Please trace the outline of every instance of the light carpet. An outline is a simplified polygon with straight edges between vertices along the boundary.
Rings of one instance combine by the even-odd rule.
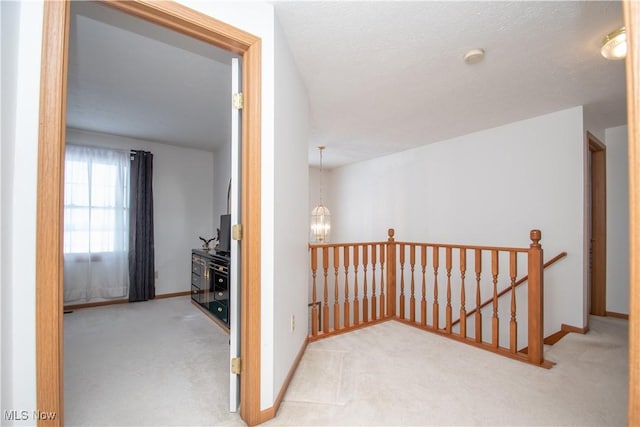
[[[175,298],[76,310],[64,316],[65,340],[64,400],[65,406],[65,425],[74,426],[178,426],[245,425],[237,414],[229,412],[229,336],[191,304],[189,297]]]
[[[621,319],[590,317],[591,330],[587,335],[570,334],[546,351],[545,357],[558,363],[551,370],[537,368],[392,321],[387,322],[309,344],[275,418],[265,425],[326,426],[351,425],[357,426],[484,425],[574,425],[622,426],[626,424],[628,361],[627,322]],[[238,415],[228,411],[228,336],[184,297],[79,310],[65,316],[65,424],[87,426],[157,426],[244,425]]]
[[[554,346],[549,348],[545,357],[558,363],[550,371],[506,358],[392,321],[311,343],[308,348],[285,396],[277,417],[266,425],[352,425],[356,426],[391,425],[415,426],[428,425],[529,425],[626,426],[628,361],[627,322],[619,319],[591,317],[591,332],[585,335],[569,334]]]

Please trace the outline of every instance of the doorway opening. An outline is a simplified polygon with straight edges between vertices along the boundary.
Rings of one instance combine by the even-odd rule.
[[[62,216],[66,113],[66,93],[70,7],[69,2],[44,2],[44,14],[40,106],[40,124],[38,156],[37,230],[39,241],[36,257],[36,381],[37,408],[41,411],[57,413],[57,418],[50,424],[63,426],[63,327]],[[261,43],[259,38],[181,5],[169,2],[151,4],[140,1],[113,1],[107,5],[242,56],[243,64],[244,103],[243,107],[240,203],[242,207],[241,222],[243,229],[240,277],[241,324],[240,333],[242,366],[240,415],[249,424],[260,423],[260,165]]]
[[[587,131],[589,178],[589,214],[590,220],[588,225],[589,261],[588,287],[589,291],[589,313],[595,315],[606,316],[606,244],[607,240],[606,219],[606,146],[591,133]]]

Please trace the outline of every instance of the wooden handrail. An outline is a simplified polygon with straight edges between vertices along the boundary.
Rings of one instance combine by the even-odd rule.
[[[311,260],[311,328],[309,339],[313,340],[341,333],[389,319],[394,319],[511,357],[539,366],[549,367],[543,356],[543,309],[544,269],[567,255],[565,251],[543,264],[543,249],[540,243],[541,231],[537,229],[530,230],[529,237],[531,241],[528,248],[522,248],[436,243],[422,243],[395,241],[395,230],[389,228],[387,241],[327,243],[309,244]],[[526,305],[528,354],[524,356],[518,353],[518,325],[515,287],[528,281]],[[498,299],[511,291],[510,316],[506,320],[508,324],[508,347],[500,347],[500,319],[498,311]],[[482,303],[481,292],[483,253],[490,256],[490,271],[492,279],[492,297]],[[469,297],[474,300],[475,309],[466,313],[465,280],[468,254],[472,255],[474,263],[469,272],[469,279],[475,283],[475,290]],[[510,286],[499,292],[497,288],[500,268],[500,253],[508,255],[508,274]],[[481,308],[493,303],[491,334],[488,340],[482,340],[483,322]],[[517,280],[517,260],[521,254],[527,257],[526,276]],[[459,319],[452,323],[452,298],[460,290]],[[446,272],[446,294],[439,295],[438,273],[440,267]],[[427,273],[433,275],[432,306],[427,305]],[[452,287],[451,277],[454,264],[459,264],[460,283]],[[475,318],[472,331],[467,335],[467,321],[459,322],[472,314]],[[439,323],[441,307],[444,311],[446,326],[441,329]],[[460,332],[453,332],[452,327],[459,323]],[[459,251],[459,259],[453,259],[453,251]],[[417,316],[417,304],[420,304],[420,320]],[[339,296],[341,288],[345,297]]]
[[[385,241],[377,241],[373,242],[360,242],[344,243],[346,242],[340,243],[309,243],[309,249],[314,248],[334,247],[338,247],[343,248],[341,247],[358,246],[385,245],[389,242]]]
[[[435,243],[430,242],[425,243],[402,241],[395,241],[396,244],[403,244],[407,246],[421,246],[445,248],[458,249],[463,248],[469,250],[496,251],[526,253],[528,248],[517,247],[495,246],[473,245],[457,244]],[[309,248],[316,248],[320,249],[326,247],[340,247],[374,245],[388,244],[388,241],[374,241],[372,242],[355,242],[349,243],[345,242],[327,243],[309,243]]]
[[[546,262],[543,266],[544,270],[545,269],[558,261],[563,258],[567,256],[567,252],[562,252],[557,255]],[[525,275],[517,281],[515,283],[515,287],[516,287],[527,281],[529,276]],[[511,291],[511,286],[510,285],[497,294],[498,298],[506,294]],[[480,306],[479,309],[481,309],[493,302],[493,296],[483,302]],[[475,313],[478,310],[478,306],[472,310],[467,312],[466,315],[468,317]],[[459,318],[452,323],[452,327],[458,324],[462,320]]]
[[[424,243],[414,242],[400,241],[396,241],[397,244],[403,244],[408,246],[412,245],[443,248],[474,250],[489,251],[528,253],[528,248],[524,247],[491,246],[479,245],[456,244],[438,243],[430,242]]]

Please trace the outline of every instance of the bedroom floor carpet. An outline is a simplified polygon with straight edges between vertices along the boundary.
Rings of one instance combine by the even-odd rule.
[[[181,426],[204,425],[245,425],[238,415],[229,411],[229,378],[228,369],[229,337],[198,309],[191,304],[189,296],[128,304],[123,304],[77,310],[64,316],[65,343],[65,425],[74,426]]]
[[[265,425],[360,425],[608,425],[626,425],[628,350],[626,320],[591,317],[591,330],[587,335],[570,334],[546,350],[545,357],[558,363],[552,370],[536,368],[391,321],[309,344],[276,416]],[[188,296],[147,302],[77,310],[65,316],[65,424],[83,426],[164,426],[245,425],[239,416],[228,412],[228,336],[191,304]]]

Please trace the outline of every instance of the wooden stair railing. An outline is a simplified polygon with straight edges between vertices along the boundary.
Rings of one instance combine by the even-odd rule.
[[[499,247],[430,243],[396,242],[393,229],[389,229],[387,241],[378,242],[309,244],[311,260],[310,289],[310,341],[392,319],[506,356],[540,366],[551,366],[543,357],[543,251],[540,244],[541,234],[539,230],[531,230],[529,247]],[[520,304],[520,315],[524,309],[528,325],[519,332],[526,334],[528,354],[518,353],[518,310],[516,286],[528,280],[526,305]],[[473,327],[467,328],[467,322],[452,319],[454,307],[462,320],[474,315]],[[492,304],[491,319],[484,323],[480,308]],[[527,275],[516,281],[518,265],[526,262]],[[504,305],[499,298],[511,292],[510,304]],[[505,279],[510,285],[498,293],[498,283]],[[467,312],[466,305],[468,299],[474,300],[476,308]],[[547,266],[567,255],[563,253],[548,262]],[[471,270],[469,283],[465,283],[468,266]],[[490,294],[491,298],[482,301],[483,294]],[[483,338],[483,330],[488,336]]]
[[[560,253],[543,264],[543,270],[549,267],[561,259],[567,256],[567,252],[562,252]],[[519,279],[513,284],[516,288],[528,280],[528,274]],[[499,298],[511,291],[512,285],[510,285],[497,294],[498,299]],[[493,297],[484,301],[480,306],[480,310],[488,305],[493,302]],[[479,309],[477,307],[466,313],[465,317],[469,317],[475,313]],[[454,321],[453,320],[452,326],[455,326],[460,323],[462,317],[460,317]]]
[[[310,323],[311,327],[310,340],[345,332],[385,320],[388,316],[386,308],[385,287],[386,242],[365,242],[359,243],[313,244],[309,245],[311,254],[311,292],[312,300],[309,304],[311,316]]]

